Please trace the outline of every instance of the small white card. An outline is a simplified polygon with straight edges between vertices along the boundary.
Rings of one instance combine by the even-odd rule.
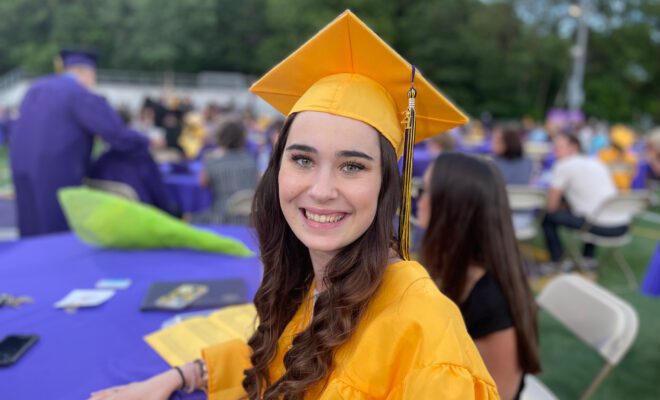
[[[112,297],[115,293],[115,290],[99,289],[74,289],[61,300],[53,305],[57,308],[70,308],[93,307],[102,304]]]
[[[95,287],[98,289],[124,289],[129,288],[132,282],[131,279],[125,278],[105,278],[97,281]]]

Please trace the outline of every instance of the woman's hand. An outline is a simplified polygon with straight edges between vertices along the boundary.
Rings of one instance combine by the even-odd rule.
[[[175,370],[171,369],[144,381],[136,382],[126,385],[113,387],[92,393],[89,400],[167,400],[175,390],[181,387],[181,378]]]

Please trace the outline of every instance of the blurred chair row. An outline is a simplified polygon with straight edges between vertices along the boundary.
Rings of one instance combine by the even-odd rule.
[[[251,212],[252,201],[254,194],[254,190],[242,190],[233,194],[227,201],[227,205],[226,216],[230,224],[241,225],[247,225]],[[95,189],[107,192],[134,201],[139,201],[138,193],[129,185],[119,182],[105,180],[85,179],[85,185]]]
[[[520,241],[529,240],[537,236],[537,229],[544,216],[544,210],[547,200],[546,192],[537,188],[525,186],[508,186],[507,190],[511,209],[514,214],[514,223],[516,238]],[[627,232],[620,236],[608,237],[597,235],[589,232],[591,226],[588,221],[578,231],[573,231],[573,235],[576,240],[583,243],[592,243],[599,247],[605,248],[611,254],[626,278],[629,286],[632,290],[637,287],[637,282],[631,269],[620,249],[630,243],[632,239],[631,233]],[[591,215],[587,217],[587,221],[596,219],[602,214],[614,214],[625,215],[629,225],[635,216],[646,210],[651,200],[651,192],[644,190],[639,191],[623,192],[605,202]],[[569,255],[578,266],[583,266],[583,260],[575,244],[567,246]],[[521,225],[516,223],[515,217],[517,213],[526,213],[535,217],[530,218],[529,222]]]
[[[603,288],[577,275],[563,274],[549,282],[537,298],[539,306],[560,322],[591,348],[597,351],[606,362],[582,395],[581,399],[590,398],[609,373],[620,361],[634,342],[638,329],[638,318],[634,309],[624,301]],[[515,226],[516,238],[520,241],[529,240],[537,236],[539,226],[544,217],[547,198],[546,191],[537,188],[524,186],[508,186],[507,190],[511,209],[514,214],[514,223],[516,213],[527,213],[534,216],[528,224]],[[617,237],[605,237],[589,233],[590,226],[587,222],[580,230],[573,231],[573,235],[577,242],[588,242],[607,249],[611,253],[632,288],[637,286],[632,270],[621,253],[621,248],[633,240],[629,232]],[[605,213],[617,213],[626,215],[630,224],[634,217],[645,210],[649,205],[650,193],[646,191],[634,191],[620,194],[610,199],[602,205],[586,220],[592,220]],[[524,400],[556,400],[556,396],[535,377],[530,375],[526,377],[524,390],[521,397]],[[582,265],[582,259],[575,243],[568,247],[570,256],[578,265]]]

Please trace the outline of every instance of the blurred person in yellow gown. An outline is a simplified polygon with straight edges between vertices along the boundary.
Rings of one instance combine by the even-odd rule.
[[[179,138],[179,144],[183,150],[187,159],[192,160],[197,158],[207,139],[208,135],[205,127],[203,118],[201,114],[193,112],[188,112],[184,118],[184,124],[183,129]]]
[[[611,128],[610,135],[610,145],[598,152],[598,157],[608,168],[616,187],[620,191],[625,191],[630,190],[633,180],[637,171],[637,166],[638,160],[631,150],[631,147],[635,140],[635,133],[630,129],[622,125],[616,125]]]

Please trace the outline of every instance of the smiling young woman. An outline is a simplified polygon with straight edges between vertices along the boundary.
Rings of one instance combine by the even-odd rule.
[[[402,260],[391,248],[393,235],[392,221],[399,204],[400,189],[396,155],[390,143],[373,128],[359,121],[326,113],[306,111],[289,117],[268,168],[257,191],[253,211],[264,268],[264,280],[254,300],[262,324],[278,326],[279,335],[261,335],[258,330],[250,341],[253,368],[248,370],[245,385],[255,388],[254,395],[265,389],[261,381],[278,375],[272,368],[271,357],[292,346],[282,361],[287,366],[278,383],[265,391],[272,399],[289,392],[292,388],[301,393],[311,385],[327,377],[331,367],[332,353],[351,336],[386,272],[385,266]],[[315,303],[302,312],[304,303]],[[319,293],[313,302],[309,295],[314,292]]]
[[[329,260],[341,249],[353,242],[364,233],[374,220],[382,178],[380,136],[375,129],[360,121],[325,113],[310,111],[300,113],[292,123],[286,142],[278,176],[279,188],[279,200],[284,217],[295,235],[309,250],[311,257]],[[396,157],[391,153],[388,167],[396,166]]]
[[[145,388],[168,387],[170,392],[183,382],[192,389],[205,388],[211,399],[445,399],[498,399],[497,390],[465,328],[457,306],[441,294],[421,264],[405,260],[407,252],[406,234],[395,236],[393,220],[400,205],[410,205],[398,171],[397,158],[404,153],[404,171],[410,172],[412,140],[416,129],[418,141],[466,122],[466,117],[421,76],[348,10],[253,85],[250,89],[288,117],[262,179],[256,191],[252,211],[264,268],[263,281],[254,298],[259,324],[247,344],[237,341],[225,342],[203,350],[203,359],[118,391],[124,395],[149,392]],[[96,398],[116,398],[110,389]],[[408,128],[404,130],[400,120],[406,118]],[[403,212],[402,228],[408,223]],[[417,94],[418,108],[413,107]]]

